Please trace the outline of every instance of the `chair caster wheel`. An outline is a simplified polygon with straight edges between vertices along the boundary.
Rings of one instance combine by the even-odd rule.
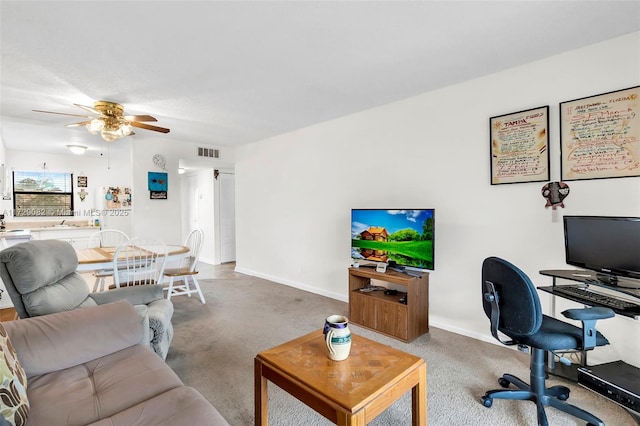
[[[565,393],[558,396],[559,401],[560,400],[563,401],[567,401],[569,397],[569,394],[567,393]]]
[[[481,399],[482,404],[486,407],[489,408],[492,406],[493,400],[491,397],[483,396]]]
[[[508,380],[502,377],[498,379],[498,382],[501,387],[505,388],[509,387],[510,383]]]

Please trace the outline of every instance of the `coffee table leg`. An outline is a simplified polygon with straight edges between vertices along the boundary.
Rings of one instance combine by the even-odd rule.
[[[426,376],[426,364],[423,363],[418,369],[419,380],[417,385],[412,388],[412,426],[426,426],[427,422],[427,405],[426,401],[427,397]]]
[[[254,361],[254,387],[255,409],[255,426],[268,426],[268,404],[267,383],[267,379],[262,374],[262,363],[256,358]]]
[[[337,426],[366,426],[365,419],[365,413],[364,409],[356,413],[350,415],[346,413],[338,411],[337,414]]]

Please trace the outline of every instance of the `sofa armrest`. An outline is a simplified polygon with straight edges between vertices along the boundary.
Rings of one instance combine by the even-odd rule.
[[[3,324],[16,351],[18,358],[28,377],[60,370],[84,363],[137,344],[141,341],[143,334],[142,322],[135,309],[129,302],[123,300],[118,302],[68,311],[36,317],[5,322]]]
[[[99,305],[112,302],[123,299],[127,300],[134,305],[145,305],[155,300],[163,299],[163,295],[162,286],[158,285],[141,285],[135,286],[118,288],[102,292],[92,293],[88,296],[97,302]]]

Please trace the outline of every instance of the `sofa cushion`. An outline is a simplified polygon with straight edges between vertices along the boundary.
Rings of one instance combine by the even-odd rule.
[[[68,311],[82,307],[97,306],[96,302],[92,299],[88,297],[89,293],[88,287],[86,281],[77,273],[72,273],[60,279],[55,282],[28,293],[22,295],[23,302],[30,317],[40,316],[63,311]]]
[[[144,335],[142,321],[131,304],[124,300],[116,302],[89,308],[84,308],[47,315],[7,322],[5,327],[28,377],[39,375],[72,367],[139,343]]]
[[[28,396],[31,403],[31,410],[28,425],[86,425],[117,414],[175,388],[183,386],[181,380],[150,348],[140,345],[134,345],[84,364],[29,378]]]
[[[1,322],[0,324],[0,413],[4,421],[10,425],[15,426],[22,426],[26,424],[30,406],[27,394],[27,380],[25,372],[19,362],[14,349]]]
[[[182,387],[173,389],[121,412],[107,419],[103,419],[90,425],[94,426],[192,426],[196,425],[219,426],[228,426],[227,422],[218,411],[201,394],[191,387]]]

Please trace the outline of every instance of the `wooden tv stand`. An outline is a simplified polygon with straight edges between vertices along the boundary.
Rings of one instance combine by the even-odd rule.
[[[420,277],[411,276],[401,272],[389,271],[382,273],[366,267],[355,268],[351,267],[349,271],[349,318],[350,322],[381,333],[405,342],[409,342],[429,331],[428,320],[428,292],[429,274],[425,272],[420,273]],[[406,305],[399,302],[402,292],[395,295],[387,295],[382,291],[362,292],[358,289],[371,286],[371,279],[406,286]]]

